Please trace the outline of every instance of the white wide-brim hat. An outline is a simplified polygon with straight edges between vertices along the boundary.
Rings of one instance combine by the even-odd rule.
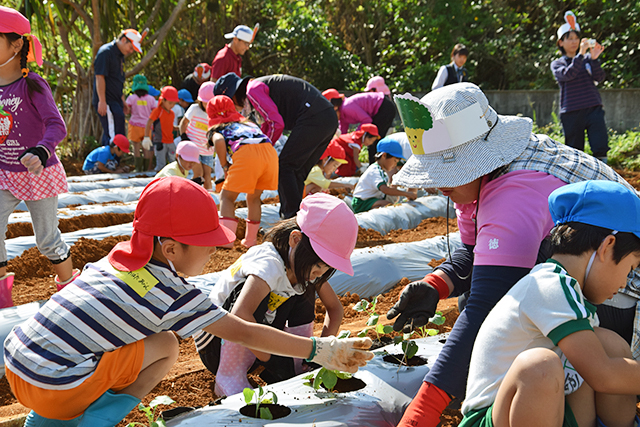
[[[419,100],[409,94],[394,96],[395,100],[414,154],[394,177],[394,184],[414,188],[450,188],[465,185],[513,161],[524,151],[529,141],[532,129],[532,119],[522,117],[498,115],[489,105],[486,97],[479,87],[471,83],[457,83],[434,90]]]

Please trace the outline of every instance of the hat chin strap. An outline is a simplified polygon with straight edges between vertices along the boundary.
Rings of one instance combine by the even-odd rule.
[[[177,273],[177,270],[176,270],[174,265],[171,260],[170,261],[167,257],[168,264],[169,262],[170,267],[173,271]],[[161,237],[157,237],[157,239],[161,247],[162,247],[163,243],[160,238]]]
[[[9,63],[17,56],[18,52],[15,52],[13,56],[4,63],[0,65],[0,68],[3,67]]]

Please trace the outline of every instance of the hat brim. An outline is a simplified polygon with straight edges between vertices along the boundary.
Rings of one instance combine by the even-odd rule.
[[[312,239],[310,238],[309,240],[313,249],[320,259],[329,266],[345,273],[353,277],[354,273],[352,264],[350,258],[345,258],[335,254],[330,250],[324,247]]]
[[[411,188],[452,188],[467,184],[511,162],[521,155],[527,146],[531,137],[532,125],[532,119],[522,117],[498,115],[498,122],[490,132],[486,140],[484,136],[447,150],[430,154],[418,155],[414,154],[394,177],[394,184]],[[442,157],[446,152],[447,158]]]
[[[349,162],[345,159],[340,159],[332,157],[331,158],[331,159],[341,164],[346,164]]]

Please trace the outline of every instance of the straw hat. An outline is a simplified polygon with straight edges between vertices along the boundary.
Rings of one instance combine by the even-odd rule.
[[[498,115],[489,105],[486,97],[479,87],[471,83],[457,83],[432,91],[420,100],[409,94],[394,96],[414,155],[408,161],[394,178],[394,184],[415,188],[445,188],[461,186],[469,183],[512,161],[522,153],[528,144],[532,128],[532,121],[528,118]]]

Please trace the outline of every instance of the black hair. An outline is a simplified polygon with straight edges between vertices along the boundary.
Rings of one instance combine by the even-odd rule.
[[[376,160],[380,158],[381,158],[384,154],[385,158],[388,158],[393,157],[398,158],[388,153],[384,152],[376,152],[375,157]]]
[[[551,230],[551,248],[552,254],[561,254],[574,255],[578,256],[586,252],[597,250],[604,239],[611,234],[613,230],[600,227],[577,222],[569,222],[567,223],[558,225]],[[640,239],[632,233],[624,232],[619,232],[614,235],[616,240],[614,247],[613,258],[616,264],[617,264],[626,256],[632,253],[640,253]]]
[[[244,78],[239,85],[233,97],[234,102],[236,105],[243,106],[246,100],[246,90],[248,83],[250,79],[248,78]]]
[[[148,94],[148,90],[142,89],[138,89],[133,92],[139,97],[143,97],[147,95]]]
[[[341,108],[340,107],[342,106],[344,99],[341,97],[337,97],[339,98],[334,98],[330,100],[331,104],[335,107]]]
[[[11,44],[20,39],[24,40],[22,49],[20,53],[20,69],[28,69],[27,58],[30,47],[29,39],[13,32],[11,33],[0,33],[0,36],[4,37]],[[26,78],[27,86],[30,96],[33,92],[42,93],[42,87],[34,80],[27,76]]]
[[[564,41],[571,33],[575,33],[577,35],[578,39],[581,39],[581,36],[579,31],[575,30],[571,30],[567,32],[557,41]],[[564,48],[558,43],[558,48],[563,55],[566,55],[566,52]],[[579,48],[578,46],[578,50],[579,52]]]
[[[369,138],[374,137],[379,138],[379,136],[374,135],[367,132],[365,132],[365,135],[364,133],[363,138]]]
[[[198,104],[202,111],[206,112],[206,107],[207,107],[206,103],[202,102],[204,101],[197,100]]]
[[[331,267],[323,275],[319,277],[313,282],[308,282],[306,278],[308,278],[312,269],[316,264],[325,262],[315,253],[312,247],[308,236],[302,233],[301,240],[293,250],[294,252],[295,262],[293,268],[297,282],[304,285],[305,289],[310,285],[314,285],[317,291],[335,273],[336,269]],[[274,246],[283,260],[286,268],[290,268],[289,252],[290,248],[289,243],[289,238],[292,231],[301,231],[295,217],[278,222],[266,235],[266,240],[271,242]]]
[[[469,51],[467,47],[463,44],[461,43],[457,43],[453,48],[451,52],[451,57],[455,56],[456,54],[465,56],[469,56]]]

